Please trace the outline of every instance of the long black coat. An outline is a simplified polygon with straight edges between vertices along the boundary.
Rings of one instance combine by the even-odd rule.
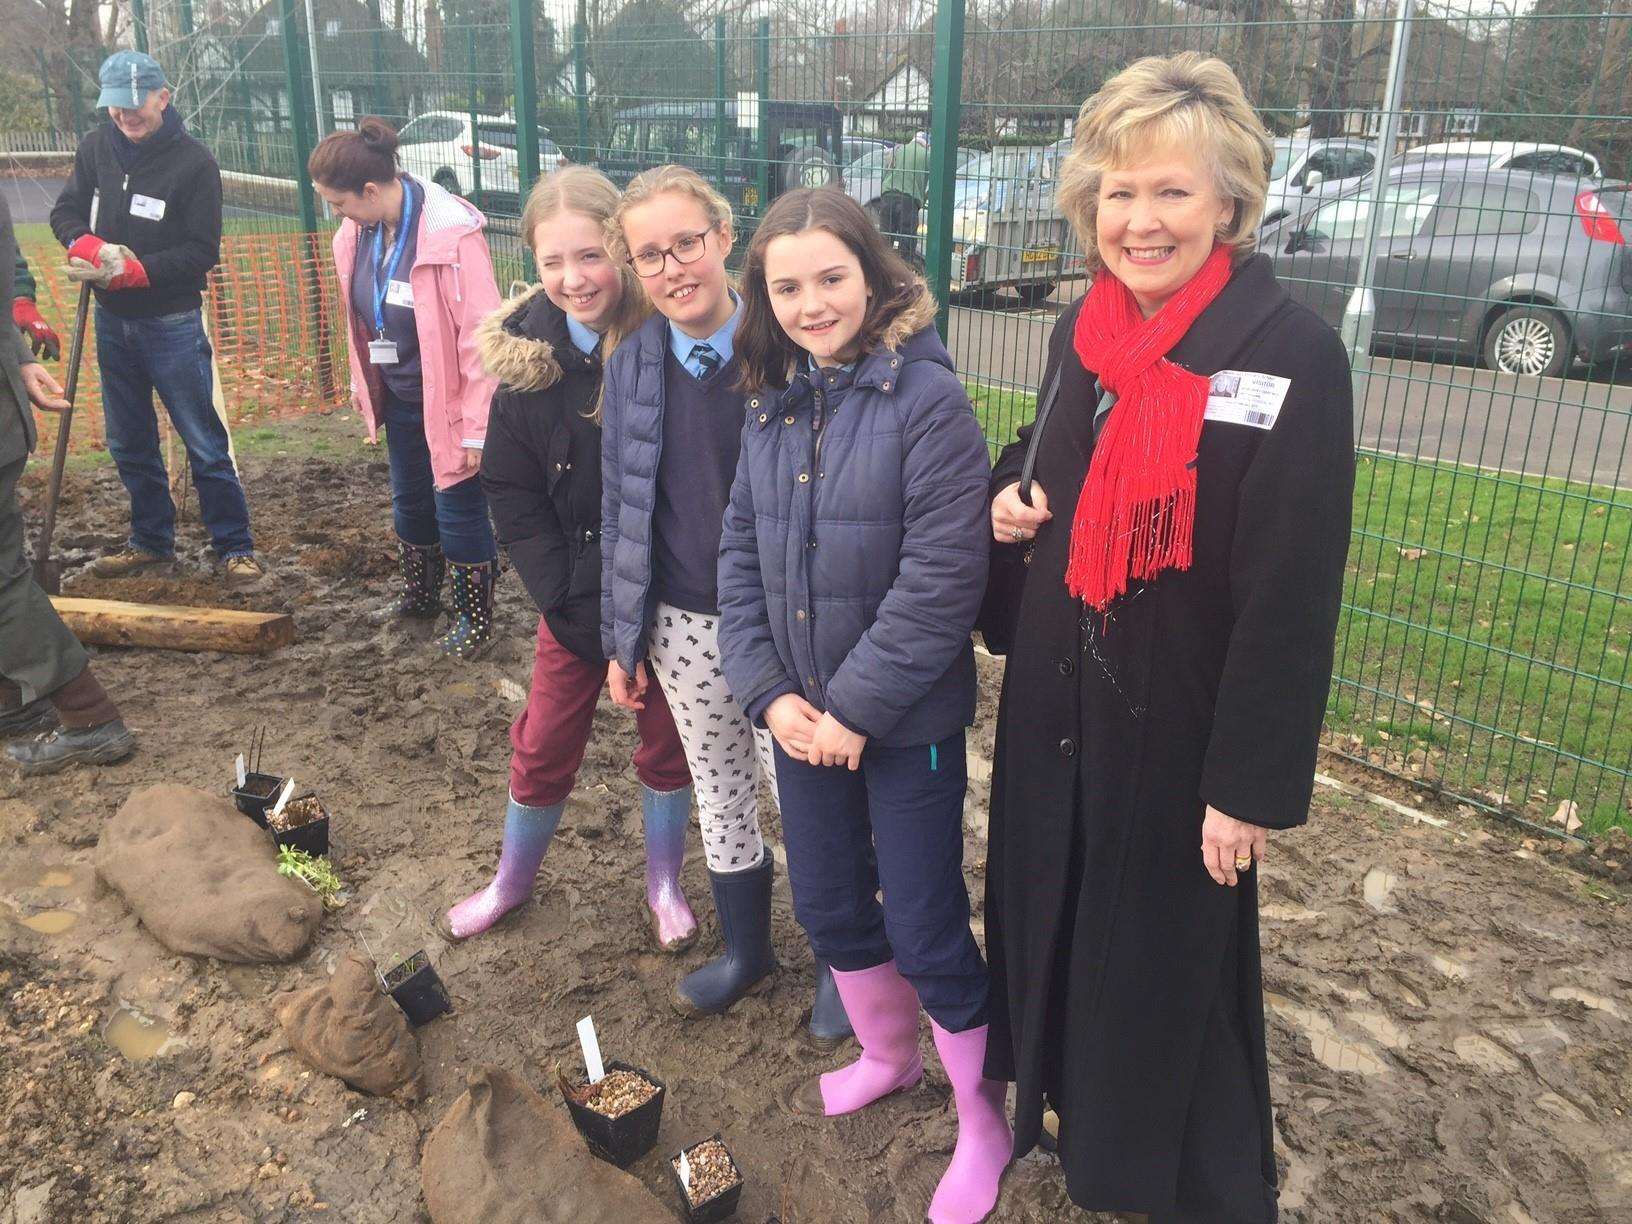
[[[988,1074],[1018,1081],[1016,1152],[1029,1151],[1039,1135],[1044,1092],[1061,1110],[1060,1153],[1071,1198],[1086,1209],[1168,1212],[1177,1200],[1198,1219],[1260,1221],[1275,1217],[1254,872],[1233,889],[1212,882],[1199,854],[1205,805],[1267,828],[1286,829],[1307,819],[1318,735],[1328,690],[1354,486],[1349,362],[1337,336],[1317,316],[1287,299],[1262,256],[1247,260],[1169,356],[1192,372],[1253,371],[1288,377],[1291,386],[1273,428],[1207,420],[1199,443],[1193,564],[1133,588],[1103,615],[1088,611],[1064,589],[1070,525],[1093,443],[1094,382],[1070,343],[1080,304],[1056,323],[1046,379],[1064,362],[1059,402],[1045,429],[1036,472],[1054,516],[1040,531],[1028,566],[1017,545],[994,546],[990,606],[1002,603],[1004,583],[1023,583],[1016,639],[1008,655],[994,760],[986,914],[993,992]],[[1241,1194],[1185,1205],[1186,1187],[1209,1179],[1197,1170],[1242,1164],[1231,1177]],[[993,494],[1018,480],[1029,426],[995,465]]]
[[[503,303],[476,331],[483,367],[500,381],[491,406],[480,475],[499,541],[559,644],[593,664],[605,661],[600,651],[600,578],[601,430],[590,414],[601,384],[602,368],[599,356],[586,356],[571,342],[564,313],[536,286]]]

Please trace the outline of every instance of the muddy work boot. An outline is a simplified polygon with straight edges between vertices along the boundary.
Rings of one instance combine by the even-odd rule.
[[[42,698],[29,703],[0,710],[0,739],[8,739],[50,730],[58,725],[58,717],[49,700]]]
[[[493,593],[496,576],[496,562],[486,562],[473,565],[450,563],[452,624],[448,631],[437,638],[437,645],[446,655],[465,660],[474,659],[486,650],[493,640]]]
[[[418,546],[399,540],[399,569],[402,585],[400,593],[383,607],[369,614],[369,622],[376,624],[386,624],[403,619],[433,619],[442,611],[441,592],[446,565],[440,545]]]
[[[76,764],[110,764],[132,755],[136,747],[135,736],[119,718],[111,721],[83,729],[59,728],[30,740],[7,744],[6,755],[19,765],[24,776],[49,774]]]
[[[225,582],[230,590],[245,590],[257,588],[266,576],[265,568],[253,554],[240,554],[225,559],[223,566]]]
[[[157,554],[132,546],[128,546],[118,551],[99,558],[90,565],[90,572],[97,577],[110,578],[130,577],[152,569],[171,566],[175,558]]]

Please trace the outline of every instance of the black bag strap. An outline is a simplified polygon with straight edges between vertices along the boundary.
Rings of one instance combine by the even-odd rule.
[[[1062,357],[1040,401],[1020,473],[1018,494],[1024,505],[1031,507],[1030,491],[1041,442],[1048,419],[1058,398],[1064,363]]]

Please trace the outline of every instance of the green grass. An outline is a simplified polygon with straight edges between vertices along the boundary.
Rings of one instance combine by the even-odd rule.
[[[1454,792],[1516,809],[1545,823],[1563,800],[1575,801],[1586,832],[1632,823],[1625,771],[1632,760],[1632,584],[1632,493],[1567,481],[1511,476],[1458,465],[1363,455],[1357,470],[1352,538],[1327,728],[1357,749],[1374,751],[1407,776],[1438,779]],[[969,382],[970,397],[995,454],[1035,412],[1035,398],[1026,392]]]

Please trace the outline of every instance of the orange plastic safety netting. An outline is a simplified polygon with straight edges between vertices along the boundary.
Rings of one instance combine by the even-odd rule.
[[[350,399],[338,288],[327,236],[292,233],[230,234],[222,242],[222,263],[209,275],[205,305],[206,323],[214,349],[217,384],[229,422],[234,426],[335,408]],[[21,245],[37,283],[37,303],[43,315],[62,337],[64,363],[71,343],[79,287],[64,274],[62,248],[48,238],[25,238]],[[73,428],[72,450],[104,446],[93,322],[88,326]],[[53,372],[63,378],[64,364],[52,363]],[[51,434],[51,425],[42,417],[43,434]]]

